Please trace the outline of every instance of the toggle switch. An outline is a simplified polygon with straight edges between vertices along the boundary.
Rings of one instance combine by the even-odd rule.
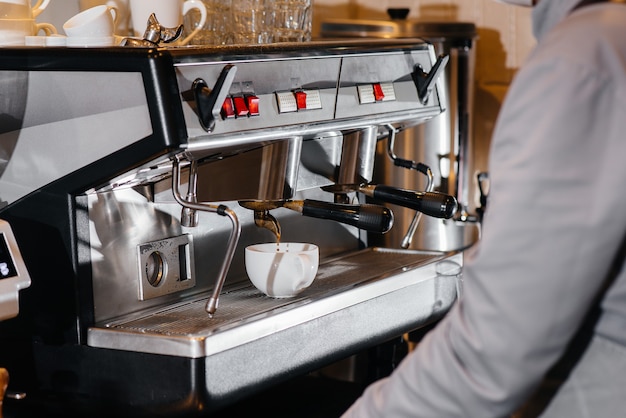
[[[275,92],[276,95],[279,113],[284,113],[295,112],[305,110],[322,109],[322,104],[321,95],[319,89],[300,89],[293,91],[289,91]]]
[[[373,93],[375,101],[383,101],[385,97],[385,95],[383,91],[383,89],[380,83],[374,83],[373,86]]]
[[[307,109],[307,93],[302,90],[299,90],[294,92],[295,97],[296,101],[296,106],[298,110],[302,110]]]
[[[226,97],[223,104],[220,112],[223,119],[227,119],[236,117],[235,116],[235,111],[232,99],[231,97]]]
[[[380,102],[392,101],[396,100],[395,90],[392,81],[387,83],[376,83],[360,85],[357,86],[357,90],[360,104],[364,104]]]
[[[246,102],[243,96],[237,96],[233,98],[235,116],[238,118],[244,117],[248,116],[249,112],[249,110],[246,104]]]
[[[257,116],[260,114],[259,105],[259,99],[257,96],[253,95],[246,95],[245,98],[246,104],[249,111],[249,115],[252,116]]]

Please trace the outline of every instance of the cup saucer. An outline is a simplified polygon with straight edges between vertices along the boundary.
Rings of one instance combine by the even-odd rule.
[[[55,34],[43,37],[45,38],[45,46],[55,46],[59,47],[62,46],[66,46],[67,38],[65,35]]]
[[[45,38],[42,36],[38,36],[34,35],[32,36],[25,36],[25,43],[23,43],[27,46],[45,46]]]
[[[46,47],[57,46],[66,46],[66,37],[62,35],[58,35],[54,34],[49,36],[40,36],[34,35],[25,37],[25,46],[36,46],[41,47],[48,46]]]
[[[112,36],[108,37],[78,37],[68,36],[66,39],[66,46],[71,47],[98,47],[115,46],[115,37]]]

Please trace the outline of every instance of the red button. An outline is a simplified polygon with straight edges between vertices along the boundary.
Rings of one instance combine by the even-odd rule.
[[[303,91],[297,91],[295,92],[296,102],[297,108],[298,110],[307,108],[306,101],[307,94]]]
[[[247,107],[251,116],[257,116],[260,114],[259,109],[259,98],[256,96],[252,95],[249,95],[245,96]]]
[[[233,98],[236,117],[244,117],[248,115],[249,111],[247,107],[243,96],[237,96]]]
[[[229,97],[227,97],[224,102],[221,109],[221,115],[223,119],[226,119],[235,117],[235,113],[232,99]]]
[[[385,97],[382,87],[380,83],[375,83],[373,84],[374,96],[376,101],[382,101]]]

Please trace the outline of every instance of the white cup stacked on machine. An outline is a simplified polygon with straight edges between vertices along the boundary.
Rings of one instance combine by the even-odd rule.
[[[57,33],[56,29],[51,23],[37,23],[35,19],[45,8],[49,4],[50,0],[37,0],[34,4],[29,0],[0,0],[0,46],[22,46],[26,44],[26,37],[34,36],[41,32],[48,36]]]
[[[114,35],[121,38],[131,36],[133,36],[130,15],[129,0],[79,0],[79,4],[80,12],[96,6],[103,5],[111,6],[117,9],[118,15],[116,22],[116,26],[114,31]]]
[[[92,7],[82,11],[72,17],[63,24],[63,28],[67,36],[66,42],[68,47],[101,47],[112,46],[116,43],[114,34],[118,15],[118,8],[104,4]]]

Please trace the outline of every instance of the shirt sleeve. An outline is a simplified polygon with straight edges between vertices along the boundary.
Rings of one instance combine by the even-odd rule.
[[[401,364],[390,377],[373,383],[343,417],[486,417],[507,416],[520,405],[560,356],[579,327],[603,284],[614,254],[610,249],[619,247],[626,227],[622,214],[625,201],[620,183],[626,176],[622,159],[626,152],[623,136],[625,115],[618,117],[616,107],[623,105],[609,76],[604,76],[594,61],[587,65],[578,56],[580,51],[567,51],[557,42],[536,52],[512,85],[495,130],[490,157],[490,194],[480,242],[466,260],[464,268],[464,296],[440,323]]]

